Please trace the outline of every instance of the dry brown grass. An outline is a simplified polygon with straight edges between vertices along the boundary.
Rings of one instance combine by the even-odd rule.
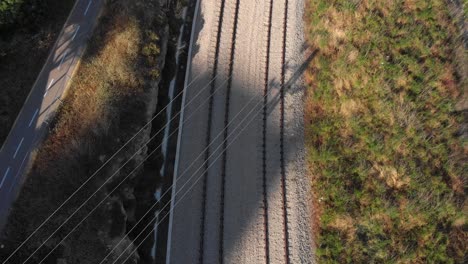
[[[126,17],[122,14],[117,14],[113,20],[114,24],[112,28],[96,46],[106,43],[92,58],[85,59],[82,63],[62,109],[52,135],[42,149],[49,155],[41,155],[36,164],[57,166],[52,161],[64,155],[75,155],[76,149],[65,149],[61,146],[68,145],[70,141],[78,149],[89,143],[89,133],[104,135],[108,135],[111,124],[118,118],[117,114],[121,105],[114,104],[132,96],[142,96],[143,92],[142,86],[143,76],[136,69],[142,36],[136,19]]]
[[[155,75],[160,70],[159,57],[159,42],[160,22],[158,18],[159,11],[157,1],[134,1],[121,0],[107,2],[105,9],[67,94],[55,120],[53,129],[39,150],[33,167],[15,204],[5,231],[6,249],[0,251],[0,259],[10,252],[34,230],[34,228],[74,192],[99,168],[102,163],[147,122],[150,106],[155,100],[150,96],[156,88]],[[145,135],[141,134],[87,184],[28,242],[28,246],[21,249],[12,261],[19,264],[34,250],[106,180],[113,175],[112,180],[94,196],[34,257],[31,261],[37,263],[99,202],[115,184],[130,172],[144,153],[134,158],[119,173],[114,174],[117,168],[144,144]],[[120,215],[113,219],[114,208],[121,208],[124,199],[121,193],[134,178],[130,178],[108,199],[64,242],[69,263],[92,263],[102,259],[107,252],[107,245],[118,241],[114,234],[125,232],[125,216]],[[154,48],[147,52],[146,45],[150,45]],[[56,251],[52,258],[61,255]]]

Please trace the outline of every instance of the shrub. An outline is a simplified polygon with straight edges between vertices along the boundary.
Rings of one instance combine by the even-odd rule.
[[[42,19],[46,8],[49,1],[29,0],[4,0],[0,2],[0,30],[5,29],[13,27],[23,27],[34,26],[34,24],[38,22],[38,20]]]

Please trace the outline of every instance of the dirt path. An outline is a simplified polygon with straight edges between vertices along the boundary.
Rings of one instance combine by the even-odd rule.
[[[238,0],[227,0],[223,1],[203,0],[200,6],[200,14],[196,22],[192,64],[188,83],[194,82],[187,89],[176,180],[174,208],[169,238],[168,263],[312,263],[311,239],[308,226],[310,213],[308,207],[309,183],[305,173],[302,106],[303,90],[298,80],[286,90],[281,86],[288,81],[303,60],[301,49],[303,42],[302,17],[303,1],[269,0],[258,1]]]

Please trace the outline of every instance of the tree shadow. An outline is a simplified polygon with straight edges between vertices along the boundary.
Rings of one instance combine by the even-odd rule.
[[[186,97],[196,101],[192,104],[186,104],[180,142],[180,149],[174,183],[171,223],[169,227],[168,263],[191,263],[199,261],[206,263],[216,263],[222,258],[231,262],[245,263],[247,254],[253,262],[260,261],[265,242],[269,244],[270,250],[284,250],[280,241],[268,241],[264,235],[266,227],[278,237],[284,235],[279,227],[282,215],[280,202],[282,167],[297,167],[296,160],[304,157],[303,149],[296,149],[292,146],[280,147],[281,142],[296,144],[303,141],[303,133],[281,134],[281,126],[279,113],[282,101],[282,95],[279,91],[283,89],[285,96],[301,96],[304,92],[304,86],[297,83],[318,52],[314,50],[298,65],[287,62],[284,67],[289,77],[282,88],[277,78],[270,80],[268,86],[268,97],[265,109],[263,102],[263,85],[259,84],[254,73],[248,72],[249,64],[234,62],[234,74],[230,76],[216,75],[212,106],[198,109],[210,95],[209,89],[202,88],[213,79],[209,69],[194,66],[188,78],[191,84],[193,76],[198,76],[192,86],[187,87]],[[296,191],[294,185],[299,181],[300,171],[286,172],[286,188],[289,198],[294,197]],[[226,81],[233,82],[230,94],[228,132],[224,134],[227,88]],[[268,196],[268,201],[273,200],[267,212],[270,223],[264,224],[264,195]],[[203,153],[207,145],[204,139],[208,132],[211,128],[208,159]],[[199,47],[194,51],[193,60],[202,60]],[[266,118],[266,134],[262,134],[263,126],[263,118]],[[212,120],[208,120],[209,109],[213,109]],[[285,126],[298,124],[290,124],[291,118],[284,122]],[[309,48],[304,44],[301,48],[302,53]],[[283,150],[283,165],[280,154]],[[195,98],[198,93],[202,94],[199,98]],[[262,181],[265,172],[266,182]],[[262,185],[266,184],[265,193]],[[227,138],[226,145],[223,138]]]

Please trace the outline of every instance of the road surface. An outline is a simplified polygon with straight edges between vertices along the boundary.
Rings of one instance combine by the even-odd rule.
[[[293,78],[304,57],[302,50],[303,38],[302,19],[303,1],[273,0],[201,0],[194,26],[189,66],[186,83],[191,83],[184,94],[184,98],[171,208],[168,242],[167,263],[313,263],[309,222],[310,217],[308,180],[305,173],[302,105],[303,91],[300,80]]]
[[[0,231],[6,222],[10,207],[17,195],[35,148],[41,141],[48,130],[50,120],[54,117],[57,109],[67,89],[67,85],[85,49],[86,44],[96,22],[103,2],[102,0],[77,0],[55,44],[51,50],[49,56],[12,128],[0,151]]]

